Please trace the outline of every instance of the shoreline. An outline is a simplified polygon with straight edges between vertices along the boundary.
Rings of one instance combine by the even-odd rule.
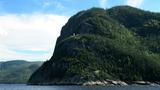
[[[160,82],[158,81],[153,82],[147,81],[122,81],[108,80],[102,80],[104,81],[96,80],[98,81],[94,81],[80,82],[57,82],[43,83],[27,83],[27,85],[33,85],[48,86],[56,85],[60,86],[65,85],[66,86],[70,85],[81,86],[123,86],[138,85],[148,85],[153,86],[160,85]]]

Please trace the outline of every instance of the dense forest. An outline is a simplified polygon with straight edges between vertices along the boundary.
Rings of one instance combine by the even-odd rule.
[[[106,80],[106,79],[126,81],[148,81],[153,82],[160,81],[160,13],[155,13],[127,6],[118,6],[109,9],[93,8],[86,10],[82,11],[71,17],[66,25],[62,28],[60,37],[58,37],[56,45],[55,50],[51,59],[43,64],[30,78],[28,82],[30,84],[36,84],[53,83],[51,84],[60,83],[83,83],[87,81]]]

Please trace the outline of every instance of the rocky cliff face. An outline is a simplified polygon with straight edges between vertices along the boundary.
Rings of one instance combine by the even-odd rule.
[[[110,79],[110,80],[133,81],[149,81],[153,82],[160,81],[160,45],[159,47],[160,41],[160,13],[155,13],[149,12],[127,6],[117,6],[119,7],[114,7],[110,9],[105,10],[100,8],[92,8],[88,10],[82,11],[71,17],[66,25],[62,28],[60,37],[57,40],[55,50],[51,59],[43,64],[29,79],[28,84],[83,84],[89,81],[104,81]]]

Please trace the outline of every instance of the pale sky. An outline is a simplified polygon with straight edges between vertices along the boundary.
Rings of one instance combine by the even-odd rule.
[[[79,11],[88,9],[92,7],[110,8],[111,7],[119,5],[127,5],[155,12],[160,12],[160,6],[159,8],[160,0],[0,0],[0,61],[13,60],[20,60],[37,61],[41,60],[44,61],[50,59],[53,53],[57,37],[60,35],[60,31],[62,27],[66,23],[69,18],[70,17]]]

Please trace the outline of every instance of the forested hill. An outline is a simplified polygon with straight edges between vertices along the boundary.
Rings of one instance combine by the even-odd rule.
[[[112,80],[131,81],[148,81],[153,82],[160,81],[160,13],[155,13],[127,6],[118,6],[109,9],[93,8],[79,12],[75,15],[71,17],[66,25],[62,28],[60,37],[57,40],[57,41],[54,53],[51,59],[43,64],[35,73],[33,73],[28,82],[28,84],[82,84],[89,81],[103,81],[108,79]]]
[[[24,83],[22,84],[26,83],[30,76],[35,70],[39,68],[42,63],[42,62],[39,61],[35,62],[29,62],[22,60],[14,60],[10,61],[0,62],[0,84],[17,84]]]

